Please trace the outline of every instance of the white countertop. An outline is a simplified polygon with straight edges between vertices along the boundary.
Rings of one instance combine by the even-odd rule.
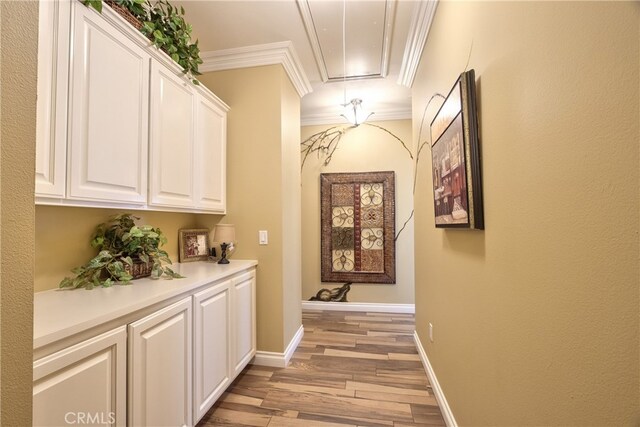
[[[95,288],[91,290],[79,289],[72,290],[58,289],[34,293],[34,349],[54,342],[144,308],[190,291],[199,287],[246,270],[257,265],[256,260],[230,260],[230,264],[224,265],[208,262],[176,263],[171,265],[172,269],[186,278],[169,280],[163,279],[155,280],[146,278],[134,280],[128,285],[114,285],[109,288]]]

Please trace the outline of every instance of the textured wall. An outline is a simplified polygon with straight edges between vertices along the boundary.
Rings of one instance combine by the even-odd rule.
[[[396,171],[396,230],[398,231],[409,217],[413,208],[413,164],[409,154],[396,139],[384,131],[365,124],[348,131],[343,137],[329,165],[323,166],[324,158],[318,158],[316,154],[307,157],[302,174],[302,209],[303,241],[302,246],[303,262],[302,299],[307,300],[322,288],[334,288],[342,283],[323,283],[320,279],[320,173],[349,172]],[[414,302],[414,241],[413,220],[410,220],[396,243],[396,284],[353,284],[348,295],[349,302],[394,303],[403,303],[410,304]],[[372,123],[385,128],[404,141],[409,150],[413,151],[410,119]],[[345,127],[343,124],[332,125],[307,126],[302,128],[302,140],[318,132],[333,126]]]
[[[427,100],[435,91],[446,94],[467,62],[469,47],[473,45],[469,66],[477,71],[486,231],[435,230],[429,172],[420,175],[416,195],[416,328],[459,425],[635,425],[639,423],[639,214],[639,4],[635,2],[443,2],[439,4],[413,90],[415,139]],[[429,342],[427,323],[434,324],[434,343]],[[421,159],[423,170],[429,170],[429,153]],[[427,112],[427,127],[436,110],[437,103]]]
[[[1,284],[0,297],[0,400],[1,404],[0,425],[31,425],[33,306],[34,253],[34,207],[33,203],[35,160],[36,92],[36,75],[38,20],[38,2],[0,2],[0,48],[1,61],[0,78],[1,107],[0,194],[0,236],[2,245],[0,269]]]

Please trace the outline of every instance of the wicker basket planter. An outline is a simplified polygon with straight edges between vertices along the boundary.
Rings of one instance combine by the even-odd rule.
[[[114,1],[110,0],[105,0],[106,4],[108,5],[117,13],[122,17],[135,28],[139,31],[142,27],[143,23],[127,9]]]
[[[153,264],[144,262],[136,259],[133,263],[133,266],[129,266],[129,265],[125,263],[124,267],[127,272],[135,279],[146,277],[148,277],[151,275]]]

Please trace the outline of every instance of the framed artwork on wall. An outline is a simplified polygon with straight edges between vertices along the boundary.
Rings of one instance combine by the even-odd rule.
[[[439,228],[457,228],[484,229],[481,174],[474,69],[461,74],[431,123],[433,195],[435,215],[435,226]]]
[[[321,185],[321,281],[326,282],[383,283],[391,284],[395,283],[395,172],[366,172],[364,173],[326,173],[320,175]]]

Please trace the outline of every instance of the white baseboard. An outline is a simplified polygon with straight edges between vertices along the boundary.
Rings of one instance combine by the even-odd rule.
[[[255,365],[283,368],[287,367],[290,360],[303,337],[304,333],[304,327],[301,325],[283,353],[261,351],[257,351],[251,363]]]
[[[423,346],[416,331],[414,331],[414,340],[419,354],[435,396],[441,410],[445,422],[448,427],[457,427],[457,423],[446,399],[442,389],[440,386],[434,371],[430,363]]]
[[[397,304],[375,303],[340,302],[308,301],[302,301],[302,308],[312,310],[339,311],[370,312],[399,313],[415,313],[415,304]]]

